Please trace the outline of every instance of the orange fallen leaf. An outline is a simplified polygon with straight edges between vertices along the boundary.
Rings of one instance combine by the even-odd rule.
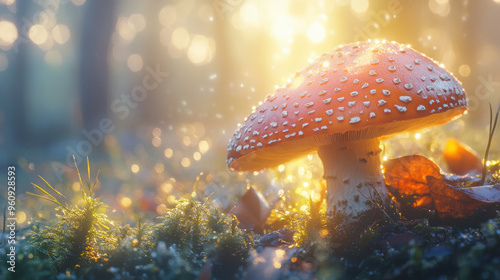
[[[475,151],[467,145],[453,138],[447,139],[447,141],[442,155],[448,166],[449,171],[458,175],[462,175],[470,173],[480,174],[482,170],[483,166],[481,159]]]
[[[406,204],[407,209],[402,208],[402,212],[407,211],[413,214],[418,213],[418,210],[435,210],[437,217],[443,221],[472,218],[475,215],[482,209],[490,208],[492,206],[500,206],[500,186],[491,186],[469,187],[457,188],[451,184],[462,183],[465,177],[447,176],[441,173],[440,168],[432,161],[422,156],[414,155],[388,160],[384,166],[385,171],[384,174],[386,183],[393,192],[397,193],[396,200],[401,203],[401,201],[412,201],[411,210]],[[482,216],[487,218],[490,212]],[[471,179],[470,182],[475,181]]]
[[[424,209],[432,209],[432,200],[426,178],[428,176],[440,177],[441,175],[439,167],[433,162],[422,156],[414,155],[412,156],[407,156],[389,160],[384,165],[384,175],[386,184],[393,187],[404,197],[409,199],[412,203],[413,207]]]
[[[258,231],[262,231],[262,228],[270,214],[273,207],[279,197],[270,204],[265,199],[260,192],[256,191],[253,187],[250,187],[233,208],[231,211],[237,218],[240,223],[239,226],[240,228]]]
[[[450,185],[442,178],[436,178],[432,176],[428,176],[427,179],[429,185],[429,189],[439,218],[444,219],[462,219],[469,218],[476,214],[476,212],[482,208],[486,208],[492,204],[496,204],[500,203],[500,186],[485,186],[462,188],[456,188]]]

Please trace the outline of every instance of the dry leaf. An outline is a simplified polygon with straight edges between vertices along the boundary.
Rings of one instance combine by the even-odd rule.
[[[481,159],[475,151],[470,147],[454,138],[447,139],[447,141],[442,155],[446,162],[448,166],[450,172],[460,175],[464,175],[470,173],[480,174],[482,170],[483,166]]]
[[[463,188],[456,188],[450,185],[441,177],[437,178],[430,176],[427,179],[429,187],[436,211],[440,219],[460,219],[469,218],[476,214],[479,209],[495,204],[500,204],[500,186],[486,186]]]
[[[253,187],[250,187],[233,208],[231,211],[237,218],[240,222],[239,227],[245,229],[261,231],[264,224],[269,216],[274,205],[279,198],[278,198],[270,205],[265,199],[260,192],[256,191]]]
[[[391,186],[397,190],[400,195],[412,202],[412,207],[423,209],[432,209],[432,200],[426,178],[428,176],[441,177],[440,168],[435,163],[422,156],[416,155],[412,155],[389,160],[384,165],[384,174],[386,185]]]
[[[452,185],[459,182],[464,183],[459,179],[468,177],[446,176],[442,174],[438,166],[430,160],[422,156],[414,155],[390,160],[384,165],[385,171],[384,173],[386,184],[392,187],[394,192],[398,193],[395,197],[398,202],[405,201],[412,201],[412,209],[402,207],[402,211],[407,211],[414,214],[421,210],[434,210],[440,220],[445,221],[470,218],[477,214],[479,210],[495,206],[500,206],[500,186],[487,186],[458,188]],[[481,216],[481,217],[488,218],[491,212]],[[446,178],[454,178],[450,181]]]

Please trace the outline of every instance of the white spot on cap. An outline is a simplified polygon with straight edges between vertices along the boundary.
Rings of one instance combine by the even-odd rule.
[[[328,82],[328,78],[324,78],[320,80],[320,84],[322,85],[327,83]]]
[[[241,145],[238,145],[236,149],[236,153],[237,152],[241,151],[242,147]]]
[[[413,65],[409,64],[405,65],[406,68],[411,71],[412,69],[413,71]]]
[[[253,131],[253,133],[251,133],[255,136],[258,136],[259,134],[259,132],[257,131]]]
[[[346,82],[348,78],[344,76],[345,77],[341,77],[340,79],[340,82]]]
[[[309,115],[314,113],[315,111],[316,110],[312,110],[308,112]]]
[[[286,117],[287,115],[287,111],[284,111],[281,113],[282,117]]]
[[[376,79],[376,80],[377,83],[381,83],[385,80],[381,78],[377,78],[379,79]]]
[[[303,125],[302,123],[302,128],[304,128],[310,124],[308,123],[304,123]]]
[[[378,74],[373,70],[370,70],[369,73],[369,75],[373,76]]]
[[[388,90],[384,90],[386,89],[382,90],[382,93],[387,96],[391,95],[390,94],[390,91]]]
[[[306,91],[305,91],[300,94],[298,95],[302,98],[306,96],[308,92]]]
[[[259,142],[255,145],[258,147],[262,147],[264,145],[260,142]]]
[[[371,89],[370,92],[370,94],[375,94],[376,93],[376,89]]]
[[[429,65],[427,66],[428,70],[433,71],[434,67],[431,65]]]
[[[412,84],[406,84],[404,85],[405,89],[410,90],[413,88]]]
[[[361,118],[360,120],[360,117],[352,117],[349,122],[350,123],[356,123],[360,122]]]
[[[358,95],[358,92],[356,91],[353,91],[349,94],[353,97]]]
[[[391,110],[386,108],[385,110],[384,108],[384,113],[390,113],[391,111]]]
[[[359,79],[355,79],[354,78],[353,83],[359,83]]]
[[[341,97],[337,98],[338,101],[341,102],[346,98],[344,97]]]
[[[424,111],[426,109],[424,105],[420,105],[417,107],[417,111]]]
[[[370,118],[374,118],[376,115],[374,112],[370,112],[369,116]]]
[[[310,102],[303,105],[307,108],[308,108],[312,106],[313,106],[314,102]]]
[[[355,105],[355,101],[351,101],[353,102],[348,102],[348,106],[351,107],[353,107]]]
[[[344,111],[344,107],[338,107],[339,112],[340,111]]]
[[[338,117],[337,118],[338,121],[343,121],[344,119],[344,117],[342,116],[340,116]]]
[[[388,70],[392,72],[396,71],[396,66],[392,65],[390,66],[389,66]]]
[[[362,87],[361,88],[363,89],[369,86],[369,84],[368,83],[364,83]]]
[[[398,84],[402,81],[398,78],[394,78],[396,79],[393,79],[393,82],[396,84]]]
[[[364,101],[363,104],[367,107],[369,107],[370,103],[370,101]]]
[[[322,118],[315,118],[315,122],[321,122],[322,120]]]
[[[341,90],[341,89],[337,87],[337,88],[334,89],[335,92],[337,92]]]
[[[319,96],[321,96],[325,94],[326,94],[326,90],[322,90],[319,92]]]
[[[440,77],[443,81],[447,81],[450,80],[449,76],[446,74],[441,74]]]
[[[392,62],[396,59],[395,58],[391,56],[391,57],[388,58],[389,61]]]
[[[284,103],[281,105],[282,109],[286,108],[287,104],[288,103]]]
[[[325,125],[320,128],[323,130],[325,130],[329,128]]]
[[[331,98],[328,98],[322,101],[326,104],[327,104],[331,102]]]
[[[372,63],[370,64],[375,65],[379,63],[379,60],[377,59],[375,59],[370,62]]]
[[[300,131],[298,133],[299,136],[303,135],[303,133],[304,132]]]
[[[412,99],[410,96],[400,96],[399,99],[403,102],[408,103],[413,100]]]
[[[417,65],[421,63],[421,60],[419,59],[415,59],[415,64],[417,64]]]
[[[274,128],[277,127],[277,122],[272,122],[271,121],[270,126]]]
[[[401,112],[406,112],[407,110],[407,108],[403,106],[395,105],[394,106]]]
[[[381,106],[387,103],[385,100],[381,99],[382,100],[378,100],[378,106]]]
[[[333,114],[333,109],[328,109],[330,110],[326,110],[325,113],[330,116],[331,115]]]

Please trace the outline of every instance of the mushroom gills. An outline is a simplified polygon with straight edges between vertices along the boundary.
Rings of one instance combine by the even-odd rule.
[[[389,200],[381,169],[379,140],[377,138],[364,140],[345,142],[338,142],[319,147],[318,154],[324,166],[324,177],[327,183],[327,210],[330,216],[334,214],[332,210],[345,214],[348,220],[353,220],[366,211],[376,207],[373,202],[379,202],[381,206],[386,204]]]

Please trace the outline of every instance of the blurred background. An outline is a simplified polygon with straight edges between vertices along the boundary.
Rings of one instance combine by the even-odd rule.
[[[374,1],[362,0],[313,1],[301,0],[200,0],[159,1],[37,0],[0,0],[0,178],[4,183],[8,164],[17,166],[18,221],[26,226],[33,218],[42,219],[50,217],[52,205],[24,193],[33,190],[31,183],[44,184],[39,175],[72,198],[80,189],[72,155],[83,175],[87,173],[86,157],[90,159],[92,182],[100,169],[98,193],[118,218],[136,220],[145,215],[161,215],[180,198],[195,196],[201,199],[210,195],[215,206],[228,210],[245,190],[247,183],[254,185],[270,200],[280,194],[286,194],[279,207],[293,211],[300,206],[299,198],[320,199],[322,166],[315,154],[269,171],[248,174],[229,172],[225,164],[226,146],[232,133],[257,104],[296,71],[306,66],[309,61],[341,44],[372,39],[384,39],[406,44],[442,63],[462,82],[470,100],[469,114],[450,124],[425,131],[407,133],[384,142],[384,158],[420,153],[435,160],[445,170],[440,154],[446,137],[455,137],[465,142],[482,154],[488,138],[488,102],[495,108],[500,99],[500,0],[432,0],[421,1],[401,0]],[[500,148],[494,140],[491,155],[496,156]]]

